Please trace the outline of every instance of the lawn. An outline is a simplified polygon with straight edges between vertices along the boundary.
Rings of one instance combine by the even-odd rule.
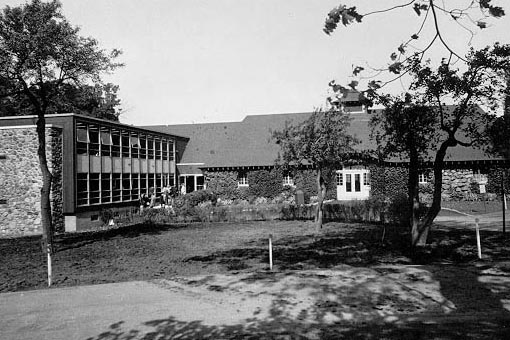
[[[418,254],[412,252],[407,245],[409,237],[406,231],[395,227],[384,228],[380,225],[327,223],[320,234],[315,237],[313,223],[306,221],[276,221],[267,222],[149,226],[139,225],[96,232],[61,235],[56,237],[56,253],[53,257],[54,283],[56,287],[138,280],[146,280],[182,276],[266,271],[268,267],[268,236],[272,233],[274,270],[279,272],[314,269],[331,269],[339,266],[372,267],[383,264],[411,264],[454,263],[462,265],[476,260],[476,242],[473,230],[435,228],[431,236],[431,244]],[[25,237],[13,239],[0,239],[0,292],[45,288],[46,284],[46,266],[45,259],[40,250],[40,237]],[[501,261],[510,259],[510,245],[499,233],[484,230],[482,234],[485,260]]]

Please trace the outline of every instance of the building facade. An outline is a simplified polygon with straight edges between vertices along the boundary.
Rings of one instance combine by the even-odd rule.
[[[102,213],[107,210],[117,214],[138,207],[141,194],[148,194],[152,191],[159,196],[163,187],[176,185],[176,144],[186,142],[186,138],[117,123],[74,114],[60,114],[47,116],[47,143],[46,147],[49,165],[54,177],[52,195],[53,220],[58,231],[76,231],[94,228],[105,223],[102,219]],[[0,223],[0,234],[19,235],[37,234],[41,232],[39,199],[42,177],[39,168],[37,153],[38,140],[35,128],[36,117],[32,116],[0,118],[0,216],[5,217]]]

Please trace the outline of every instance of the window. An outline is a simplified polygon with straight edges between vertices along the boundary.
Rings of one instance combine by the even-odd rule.
[[[169,160],[174,160],[174,145],[173,141],[168,141],[169,158]]]
[[[112,201],[115,202],[120,202],[121,200],[121,174],[115,173],[113,174],[112,175]]]
[[[283,177],[283,183],[282,181],[283,186],[294,186],[294,181],[291,175],[289,174],[288,174]]]
[[[161,140],[159,139],[155,139],[155,158],[157,159],[161,159]]]
[[[133,200],[137,200],[139,197],[139,179],[137,174],[132,174],[131,183],[131,199]]]
[[[123,131],[121,137],[121,143],[122,157],[130,157],[130,139],[129,132],[127,132]]]
[[[238,186],[248,186],[248,181],[247,174],[245,173],[239,173],[238,176]]]
[[[154,158],[154,140],[152,136],[148,136],[147,139],[147,152],[149,160]]]
[[[77,122],[76,133],[76,146],[77,154],[87,154],[88,152],[88,147],[89,139],[88,135],[87,126],[86,124],[78,123]]]
[[[101,155],[104,156],[110,156],[111,152],[112,140],[110,130],[104,127],[101,127],[100,137],[101,139]]]
[[[351,174],[347,174],[345,175],[346,179],[346,192],[351,192],[352,190],[352,176]]]
[[[428,183],[428,174],[426,173],[419,173],[418,177],[418,181],[420,184],[424,184]]]
[[[107,203],[111,202],[111,187],[110,189],[111,183],[111,174],[109,173],[102,173],[101,176],[101,202],[103,203]]]
[[[338,186],[343,186],[343,173],[340,172],[336,174],[337,187]]]
[[[162,183],[162,175],[160,174],[156,174],[155,189],[155,193],[158,197],[161,193]]]
[[[138,136],[135,134],[131,134],[130,140],[131,152],[131,157],[134,158],[138,158],[140,145]]]
[[[488,178],[487,174],[479,173],[474,173],[473,176],[474,181],[479,184],[487,184],[488,180]]]
[[[99,156],[99,147],[100,143],[99,138],[99,128],[98,126],[90,125],[89,128],[89,155],[98,156]]]
[[[98,173],[90,173],[89,176],[89,204],[96,204],[100,203],[100,174]]]
[[[139,157],[143,159],[145,159],[147,154],[147,141],[145,135],[140,135],[140,139],[139,140],[140,144],[139,151]]]
[[[368,186],[370,186],[370,173],[364,173],[363,176],[363,185]]]
[[[113,157],[120,157],[120,147],[121,143],[120,135],[120,131],[116,130],[112,130],[111,137],[112,137],[112,141],[111,152]]]
[[[204,180],[204,176],[197,176],[196,181],[197,190],[204,190],[205,188]]]
[[[147,192],[147,174],[140,174],[140,194],[146,194]]]
[[[168,160],[168,142],[165,140],[163,140],[162,143],[162,159],[164,160]]]
[[[132,175],[124,173],[123,175],[122,173],[122,201],[129,201],[131,198],[131,180],[130,176]]]
[[[354,175],[355,181],[355,192],[360,192],[361,190],[361,182],[360,180],[361,176],[360,174],[356,174]]]
[[[77,176],[77,189],[76,187],[77,195],[77,205],[79,206],[88,204],[88,174],[86,173],[78,173]]]

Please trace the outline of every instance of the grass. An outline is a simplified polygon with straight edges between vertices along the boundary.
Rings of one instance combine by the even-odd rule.
[[[383,227],[379,225],[327,223],[319,236],[315,236],[312,222],[294,221],[276,221],[271,222],[232,223],[168,226],[149,226],[139,225],[97,232],[61,235],[55,239],[56,252],[53,257],[54,283],[56,287],[163,278],[179,276],[267,270],[268,264],[268,238],[270,233],[273,238],[273,260],[277,271],[323,268],[333,268],[347,264],[353,266],[375,266],[382,263],[405,264],[428,263],[446,261],[458,263],[465,263],[476,259],[476,242],[472,230],[436,228],[431,235],[431,244],[418,253],[413,253],[408,246],[409,236],[406,231],[395,227],[387,227],[384,242],[382,241]],[[0,292],[44,288],[46,284],[46,260],[40,249],[40,237],[24,237],[13,239],[0,239],[0,252],[2,256],[0,263]],[[498,232],[483,231],[484,253],[488,259],[509,260],[510,246]]]

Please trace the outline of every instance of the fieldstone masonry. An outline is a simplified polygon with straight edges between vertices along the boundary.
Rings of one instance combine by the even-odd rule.
[[[0,129],[0,153],[4,156],[0,161],[0,237],[11,237],[42,234],[40,206],[40,190],[42,186],[42,176],[37,155],[38,140],[35,126],[29,127],[7,127]],[[47,144],[47,155],[50,169],[56,176],[55,186],[52,191],[52,198],[53,217],[58,225],[62,219],[62,146],[61,129],[54,127],[48,127],[46,132]]]

